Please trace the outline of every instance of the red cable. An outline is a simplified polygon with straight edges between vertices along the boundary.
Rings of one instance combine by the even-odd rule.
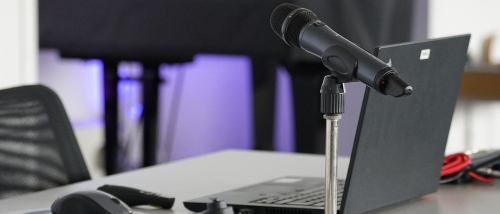
[[[458,153],[456,154],[450,155],[444,158],[441,174],[442,177],[448,175],[453,174],[459,172],[463,169],[469,164],[471,160],[470,160],[469,156],[464,153]]]
[[[452,155],[446,156],[443,162],[442,170],[441,173],[441,177],[457,173],[463,170],[471,161],[470,157],[467,154],[463,153],[457,153]],[[471,171],[472,172],[468,172],[468,175],[477,180],[485,182],[493,182],[495,178],[489,178],[483,177]]]
[[[480,181],[487,182],[489,183],[494,181],[494,178],[489,178],[483,177],[473,172],[469,172],[468,175]]]

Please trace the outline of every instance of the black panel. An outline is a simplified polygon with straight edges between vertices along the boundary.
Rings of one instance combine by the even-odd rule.
[[[76,1],[54,0],[40,0],[39,5],[39,25],[40,46],[44,48],[58,48],[63,56],[83,58],[107,58],[107,59],[167,62],[176,61],[188,61],[195,53],[245,54],[266,56],[273,55],[285,56],[288,49],[285,44],[273,33],[269,23],[270,16],[274,8],[285,1],[281,0],[262,1],[248,0],[233,1],[229,0],[208,1],[200,0],[191,1],[175,0],[151,0],[147,1],[125,0],[109,0],[105,1],[97,0]]]
[[[382,47],[378,49],[378,57],[386,62],[391,61],[393,66],[408,83],[413,86],[414,91],[411,96],[396,98],[382,95],[370,89],[366,90],[359,127],[357,133],[348,174],[348,181],[344,196],[344,213],[360,213],[422,196],[436,191],[450,126],[457,98],[466,59],[466,54],[470,35],[435,40],[414,44],[410,46],[401,44]],[[426,60],[419,60],[422,49],[431,49],[430,58]]]

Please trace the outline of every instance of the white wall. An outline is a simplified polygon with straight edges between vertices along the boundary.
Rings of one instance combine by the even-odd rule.
[[[0,0],[0,88],[4,88],[27,84],[32,84],[38,82],[38,27],[37,4],[37,0]]]
[[[500,1],[496,0],[429,0],[429,34],[430,38],[434,38],[469,33],[472,35],[469,47],[469,55],[473,61],[474,65],[478,66],[482,55],[482,44],[485,38],[492,34],[496,35],[498,40],[500,40],[500,14],[498,11],[500,8]],[[460,99],[457,104],[449,136],[447,149],[446,153],[452,153],[469,149],[479,148],[477,149],[500,148],[500,106],[500,101],[484,101]],[[493,60],[500,64],[500,42],[497,40],[493,55]]]
[[[432,38],[447,36],[460,34],[471,33],[472,35],[469,48],[469,53],[472,58],[476,62],[481,58],[482,41],[491,34],[497,34],[497,40],[500,40],[500,15],[499,11],[500,7],[500,1],[496,0],[430,0],[429,5],[429,36]],[[497,42],[496,50],[495,51],[496,61],[500,62],[500,42]]]

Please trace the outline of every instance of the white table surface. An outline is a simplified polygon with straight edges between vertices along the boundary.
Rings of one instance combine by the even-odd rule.
[[[213,154],[155,166],[120,174],[43,191],[24,196],[0,200],[0,213],[24,213],[35,210],[49,210],[52,202],[59,196],[74,191],[89,189],[95,189],[105,184],[120,185],[131,187],[173,196],[177,199],[171,211],[142,209],[134,209],[136,213],[192,213],[183,206],[182,202],[188,200],[261,182],[285,176],[324,177],[324,156],[316,155],[293,154],[247,151],[228,150]],[[500,186],[498,181],[493,184],[476,183],[458,186],[450,185],[442,185],[437,192],[412,201],[392,206],[378,211],[375,213],[413,213],[417,214],[428,213],[500,213]],[[339,160],[339,178],[345,178],[349,159],[342,156]]]

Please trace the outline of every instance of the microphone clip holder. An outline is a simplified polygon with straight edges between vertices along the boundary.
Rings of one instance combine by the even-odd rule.
[[[344,83],[339,82],[338,79],[330,75],[324,76],[324,79],[321,88],[321,112],[324,113],[324,119],[326,119],[326,137],[325,182],[325,214],[336,214],[338,208],[339,202],[337,198],[337,176],[338,154],[338,122],[341,118],[341,114],[343,114],[345,110],[345,90]]]
[[[326,67],[331,71],[331,75],[339,82],[344,83],[356,81],[358,80],[355,77],[355,73],[358,68],[358,61],[355,56],[353,56],[351,52],[345,48],[339,45],[335,45],[326,49],[321,58],[322,63]]]

